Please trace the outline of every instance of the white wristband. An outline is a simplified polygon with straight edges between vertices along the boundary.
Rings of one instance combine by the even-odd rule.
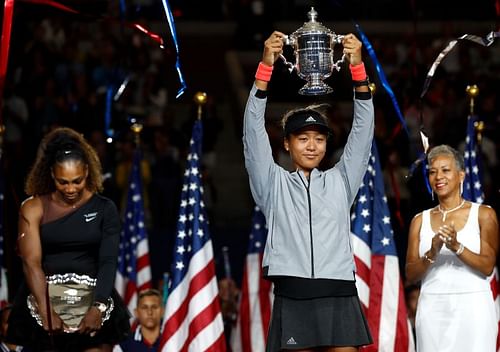
[[[461,242],[459,248],[455,253],[458,257],[459,256],[464,252],[465,248],[465,247]]]

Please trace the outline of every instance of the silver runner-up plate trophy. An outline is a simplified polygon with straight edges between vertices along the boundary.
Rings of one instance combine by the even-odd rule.
[[[344,35],[338,35],[320,23],[316,19],[318,14],[312,6],[308,14],[309,21],[304,23],[304,25],[291,34],[286,36],[283,40],[285,45],[289,45],[294,48],[295,64],[287,61],[284,55],[279,55],[291,72],[296,69],[298,77],[308,82],[298,92],[302,95],[322,95],[332,93],[333,89],[323,81],[331,75],[334,69],[340,71],[340,64],[345,60],[345,55],[335,63],[333,57],[335,44],[341,43]]]

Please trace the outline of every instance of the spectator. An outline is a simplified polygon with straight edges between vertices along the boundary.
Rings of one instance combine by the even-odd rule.
[[[140,352],[157,351],[159,346],[160,339],[161,321],[163,316],[164,308],[162,304],[162,297],[160,291],[153,289],[148,289],[139,293],[138,297],[137,306],[134,311],[135,316],[139,324],[132,335],[114,348],[113,352]]]

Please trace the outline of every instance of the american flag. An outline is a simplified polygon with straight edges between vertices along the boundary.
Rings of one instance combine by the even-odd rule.
[[[481,155],[477,139],[475,127],[475,123],[478,122],[478,115],[468,115],[466,135],[464,156],[465,168],[465,176],[462,195],[464,199],[481,204],[484,202],[484,194],[482,184],[481,159]],[[495,267],[493,273],[490,277],[490,284],[492,292],[496,305],[497,320],[499,321],[499,333],[497,336],[497,351],[500,351],[500,299],[499,292],[500,286],[497,267]]]
[[[263,279],[262,270],[262,259],[267,233],[265,218],[259,208],[255,207],[252,218],[252,227],[250,235],[248,250],[243,275],[237,325],[231,335],[231,347],[233,352],[261,352],[265,351],[265,347],[271,314],[273,300],[272,285],[270,281]]]
[[[356,277],[356,284],[361,302],[370,327],[374,343],[362,350],[371,351],[390,352],[415,351],[413,335],[407,314],[398,258],[394,241],[390,215],[385,194],[382,174],[378,154],[375,143],[373,142],[368,168],[361,187],[358,193],[352,218],[352,232],[351,236],[357,270]]]
[[[209,232],[207,215],[204,206],[200,165],[202,138],[202,120],[197,120],[194,124],[182,190],[171,275],[171,285],[166,304],[163,322],[163,329],[160,344],[160,350],[164,352],[192,351],[201,352],[205,351],[222,352],[226,351],[223,321],[218,298],[218,289],[212,245]]]
[[[4,169],[3,171],[4,166],[2,162],[1,155],[0,158],[0,308],[2,308],[8,304],[8,292],[7,275],[7,271],[5,266],[4,249],[4,229],[3,225],[4,221],[3,217],[4,209]]]
[[[475,124],[478,120],[477,115],[469,115],[468,117],[464,156],[466,177],[465,177],[463,187],[463,196],[465,199],[473,201],[477,203],[483,203],[484,199],[484,195],[482,187],[482,177],[480,160],[480,156],[476,141]]]
[[[115,287],[118,292],[122,296],[130,311],[136,308],[138,293],[143,290],[152,287],[148,240],[145,226],[144,207],[140,169],[140,165],[142,159],[140,151],[135,150],[130,177],[129,184],[123,229],[121,235],[118,260],[118,268],[115,281]]]

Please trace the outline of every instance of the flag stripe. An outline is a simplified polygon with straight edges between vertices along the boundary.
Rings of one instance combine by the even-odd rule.
[[[212,267],[209,262],[205,267],[205,268],[201,270],[190,280],[190,284],[187,292],[186,293],[185,297],[193,297],[203,292],[209,281],[214,279],[210,275]],[[190,300],[183,298],[182,305],[180,305],[177,311],[171,316],[170,316],[168,321],[164,328],[167,333],[174,333],[182,323],[190,311],[190,305],[194,303],[194,298]]]
[[[226,344],[224,334],[221,334],[217,340],[209,347],[204,351],[209,352],[216,352],[225,351],[226,349]],[[218,315],[217,320],[222,321],[222,317]]]
[[[396,332],[397,316],[397,305],[393,304],[393,302],[398,302],[399,296],[399,266],[397,257],[391,256],[386,256],[384,266],[383,285],[382,289],[383,291],[382,295],[383,299],[381,310],[380,325],[380,334],[379,338],[381,342],[380,344],[385,350],[390,351],[394,350],[396,336],[398,335],[392,332]]]
[[[265,348],[273,301],[272,286],[271,282],[263,279],[262,265],[261,265],[264,246],[266,240],[267,232],[264,215],[256,206],[252,216],[252,229],[250,233],[250,237],[247,256],[245,261],[242,284],[239,307],[239,312],[236,326],[231,335],[231,347],[233,352],[263,352]]]
[[[413,352],[415,348],[406,310],[403,287],[400,275],[398,259],[391,225],[389,209],[385,195],[382,174],[375,143],[373,143],[368,168],[361,187],[356,198],[352,220],[352,232],[351,236],[356,267],[356,283],[358,294],[370,328],[374,343],[363,348],[363,351],[386,352],[403,351]]]
[[[259,339],[261,338],[263,339],[259,341],[266,341],[267,339],[268,328],[270,321],[271,317],[272,305],[273,302],[272,297],[270,299],[270,295],[272,295],[272,285],[270,281],[264,280],[260,282],[259,293],[259,298],[261,319],[262,323],[258,326],[259,334]],[[259,265],[260,272],[259,279],[263,277],[262,267],[263,266]],[[262,261],[262,254],[260,254],[258,264]]]
[[[171,284],[165,310],[160,341],[160,352],[179,352],[183,351],[198,352],[210,351],[225,352],[226,348],[223,323],[218,298],[218,288],[213,257],[213,250],[203,200],[203,190],[199,162],[201,158],[202,128],[202,120],[197,120],[194,124],[183,184],[177,226],[177,235],[174,247],[174,256],[171,268]]]
[[[141,165],[142,157],[140,150],[135,150],[133,159],[129,182],[123,229],[121,234],[118,261],[118,268],[115,279],[115,288],[122,297],[129,310],[132,311],[136,308],[138,293],[143,290],[152,287],[152,280],[149,255],[149,248],[144,218],[144,204],[142,194]]]
[[[477,115],[469,115],[467,119],[467,128],[466,132],[464,156],[465,172],[465,176],[463,184],[463,191],[462,195],[464,199],[482,204],[484,200],[484,195],[482,183],[482,161],[480,148],[476,141],[477,139],[475,123],[479,120]],[[496,308],[498,325],[499,326],[497,338],[497,351],[500,351],[500,308],[498,273],[498,269],[495,265],[493,274],[490,277],[490,284]]]
[[[201,332],[214,321],[214,325],[216,321],[215,319],[218,314],[220,314],[220,310],[218,306],[218,296],[215,296],[212,302],[207,306],[190,322],[188,332],[188,337],[184,346],[182,350],[187,351],[190,344],[193,349],[196,345],[199,351],[202,351],[215,341],[212,340],[212,335],[210,332],[207,336]],[[223,327],[221,331],[223,333]]]
[[[177,287],[176,289],[172,291],[169,295],[169,304],[166,308],[165,318],[170,319],[183,303],[186,296],[190,289],[191,285],[190,278],[186,276]],[[189,271],[193,273],[197,273],[203,270],[208,270],[208,267],[211,260],[211,257],[205,253],[207,250],[206,248],[211,246],[211,242],[207,241],[204,248],[196,253],[191,259],[189,267]],[[196,278],[196,275],[192,276]]]

